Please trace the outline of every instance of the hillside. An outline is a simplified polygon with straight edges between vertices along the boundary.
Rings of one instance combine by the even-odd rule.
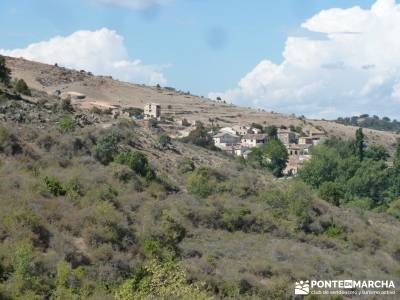
[[[393,216],[356,207],[336,206],[321,199],[313,189],[298,179],[277,179],[265,170],[223,154],[175,139],[169,140],[164,137],[172,131],[172,121],[166,120],[153,127],[149,122],[114,117],[101,111],[85,110],[94,102],[141,108],[147,102],[159,102],[170,114],[208,122],[208,118],[217,118],[222,125],[242,122],[323,127],[329,135],[352,138],[356,129],[325,121],[304,120],[217,103],[168,90],[134,85],[19,59],[6,59],[14,78],[23,78],[31,89],[31,97],[15,93],[15,86],[0,85],[0,299],[285,299],[293,299],[294,282],[303,279],[371,279],[398,280],[400,269],[400,221]],[[397,135],[370,130],[366,132],[368,140],[385,145],[394,144]],[[87,97],[74,105],[53,95],[56,90],[83,93]],[[331,299],[350,299],[333,295]],[[311,296],[305,299],[328,299]]]
[[[370,117],[368,114],[358,116],[348,117],[343,118],[341,117],[336,120],[337,123],[346,125],[359,126],[365,128],[375,129],[379,130],[395,132],[400,133],[400,122],[396,120],[390,120],[390,118],[386,117],[381,118],[375,115]]]
[[[122,107],[135,107],[142,108],[147,103],[152,102],[161,103],[164,117],[171,116],[177,118],[185,118],[192,122],[199,120],[207,124],[211,118],[220,126],[229,126],[237,124],[246,124],[257,123],[266,125],[287,126],[300,126],[304,132],[314,128],[326,131],[329,135],[348,139],[354,136],[357,127],[343,125],[332,121],[310,120],[274,113],[261,111],[256,109],[245,108],[217,102],[169,89],[138,85],[117,81],[109,77],[97,77],[83,71],[77,71],[15,58],[7,58],[7,64],[11,70],[13,78],[23,78],[31,87],[49,94],[59,91],[64,94],[71,92],[83,93],[87,97],[79,101],[79,105],[84,108],[94,104],[105,105],[118,105]],[[389,149],[394,151],[394,146],[400,135],[398,134],[370,129],[365,131],[368,143],[382,144]]]

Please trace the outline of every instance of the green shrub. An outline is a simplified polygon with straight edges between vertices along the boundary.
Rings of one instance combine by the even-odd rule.
[[[351,208],[355,208],[363,210],[369,210],[373,208],[373,200],[369,198],[355,198],[345,203],[345,206]]]
[[[182,267],[172,261],[169,261],[161,263],[156,260],[149,260],[143,267],[141,273],[132,279],[126,281],[116,290],[115,297],[116,300],[126,300],[137,299],[141,300],[148,299],[187,299],[200,300],[211,299],[200,285],[189,283],[185,272]]]
[[[148,128],[152,129],[153,128],[158,128],[158,121],[155,119],[149,119],[148,122]]]
[[[134,171],[129,167],[124,165],[118,165],[118,164],[114,166],[113,171],[114,177],[118,179],[120,181],[126,183],[130,181],[135,175]]]
[[[340,204],[340,200],[344,197],[343,192],[340,185],[338,183],[332,182],[325,182],[320,186],[319,190],[319,194],[321,198],[337,206]]]
[[[31,96],[31,91],[26,83],[23,79],[20,79],[16,82],[15,87],[15,91],[16,93],[24,95]]]
[[[105,136],[100,139],[95,147],[95,158],[102,163],[102,164],[107,165],[114,160],[114,159],[117,155],[119,151],[119,143],[121,138],[117,133],[113,132]]]
[[[398,219],[400,219],[400,199],[391,202],[388,209],[387,208],[387,213],[388,213],[394,217]]]
[[[71,178],[65,185],[65,191],[69,198],[72,199],[78,199],[79,197],[83,197],[85,193],[84,188],[80,182],[78,178]]]
[[[70,133],[75,131],[76,124],[74,120],[69,116],[65,116],[61,118],[59,122],[59,126],[60,130],[64,133]]]
[[[141,176],[146,177],[146,179],[151,180],[155,178],[155,174],[150,165],[146,156],[142,153],[138,151],[133,151],[129,150],[121,153],[116,156],[115,161],[117,163],[121,164],[126,165],[132,169],[135,173]]]
[[[326,229],[324,233],[328,236],[331,237],[337,237],[343,233],[343,229],[335,224],[332,225]]]
[[[217,149],[214,144],[214,141],[212,137],[208,132],[209,131],[201,122],[197,122],[196,125],[196,129],[190,132],[188,136],[182,139],[183,142],[196,145],[202,147],[207,148],[212,150],[216,150]]]
[[[195,166],[193,162],[190,158],[189,158],[186,157],[179,161],[178,160],[178,164],[177,168],[179,173],[182,174],[183,174],[194,171],[195,170]]]
[[[62,185],[58,178],[51,176],[47,176],[43,179],[47,192],[48,192],[54,196],[64,196],[66,193],[66,191]]]
[[[276,176],[278,177],[282,176],[283,171],[286,166],[288,158],[288,153],[286,148],[280,141],[275,139],[268,142],[267,144],[260,147],[253,148],[251,152],[248,157],[248,160],[252,163],[257,165],[258,167],[265,168],[270,171]]]
[[[74,112],[74,109],[72,105],[71,98],[72,97],[68,97],[66,98],[61,100],[61,110],[67,112]]]
[[[202,198],[206,198],[217,191],[218,184],[223,178],[219,173],[212,169],[204,167],[195,170],[189,177],[186,185],[189,192],[194,195],[198,196]]]
[[[19,143],[18,138],[13,134],[6,128],[0,126],[0,152],[2,152],[8,155],[13,155],[18,154],[22,152],[22,148],[20,144]]]
[[[164,149],[168,148],[171,144],[171,138],[166,134],[162,134],[159,138],[159,143],[162,149]]]
[[[161,257],[163,252],[163,248],[160,242],[161,241],[151,240],[145,240],[143,244],[143,247],[144,255],[149,258],[160,257]]]

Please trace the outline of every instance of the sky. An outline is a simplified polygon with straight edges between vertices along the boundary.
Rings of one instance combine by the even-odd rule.
[[[267,110],[327,119],[366,113],[400,119],[400,5],[394,0],[282,0],[278,1],[256,0],[99,0],[1,0],[0,5],[0,54],[26,58],[32,60],[90,71],[99,75],[110,75],[121,80],[152,85],[171,86],[184,91],[213,98],[219,97],[241,106],[262,108]]]

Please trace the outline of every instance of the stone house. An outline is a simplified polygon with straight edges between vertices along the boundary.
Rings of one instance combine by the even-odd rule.
[[[241,145],[244,147],[251,148],[261,146],[265,144],[269,141],[269,138],[267,134],[247,134],[242,138]]]
[[[229,133],[223,132],[219,132],[221,133],[215,134],[213,138],[215,146],[223,150],[228,150],[228,148],[231,149],[231,148],[240,144],[240,137],[236,135]]]
[[[144,117],[146,120],[151,119],[159,119],[161,116],[161,105],[159,104],[153,103],[149,103],[144,106]]]
[[[278,129],[278,131],[277,135],[279,140],[285,145],[289,145],[297,142],[297,134],[289,129]]]
[[[246,126],[238,125],[234,125],[236,126],[229,127],[225,127],[220,129],[220,132],[224,132],[236,135],[243,136],[247,134],[249,130],[250,129]]]
[[[299,139],[298,144],[301,145],[312,145],[314,144],[314,140],[313,138],[308,136],[309,137],[306,137],[302,136],[304,137],[299,137]]]

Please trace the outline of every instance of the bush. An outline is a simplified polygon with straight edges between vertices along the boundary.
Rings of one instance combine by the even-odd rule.
[[[95,147],[95,158],[102,163],[102,164],[107,165],[114,160],[119,151],[119,143],[121,138],[117,133],[113,132],[105,136],[100,139]]]
[[[15,87],[15,92],[24,95],[31,96],[31,91],[26,83],[23,79],[20,79],[16,82]]]
[[[66,191],[62,185],[58,178],[51,176],[46,176],[43,181],[44,181],[45,187],[47,191],[48,192],[54,196],[56,197],[59,196],[64,196],[66,193]]]
[[[10,132],[7,128],[3,127],[0,127],[0,152],[2,152],[8,155],[14,155],[22,153],[22,149],[16,136]]]
[[[142,153],[138,151],[127,151],[121,153],[115,158],[115,162],[121,164],[126,165],[132,169],[135,173],[141,176],[145,177],[150,180],[154,179],[155,175],[154,172],[150,166],[146,156]]]
[[[166,134],[162,134],[159,138],[159,143],[162,149],[164,149],[168,148],[171,144],[171,138]]]
[[[155,119],[149,119],[148,122],[148,128],[152,129],[154,128],[158,128],[158,121]]]
[[[248,159],[251,162],[262,168],[265,168],[271,171],[274,175],[278,177],[282,176],[282,173],[286,165],[288,158],[288,153],[286,147],[278,140],[272,140],[261,147],[254,148],[249,155]]]
[[[320,186],[319,190],[319,194],[321,198],[337,206],[340,204],[340,199],[344,198],[343,197],[343,191],[338,183],[332,182],[325,182]]]
[[[398,219],[400,219],[400,199],[391,202],[387,211],[387,213],[388,213],[394,217]]]
[[[201,167],[193,172],[189,177],[187,181],[187,188],[190,193],[194,195],[198,196],[202,198],[206,198],[212,194],[217,191],[218,183],[223,180],[222,176],[216,171],[209,168]]]
[[[60,130],[64,133],[70,133],[75,131],[75,128],[76,124],[74,120],[69,116],[65,116],[61,118],[59,122],[59,126]]]
[[[178,162],[178,172],[181,174],[183,174],[194,171],[195,170],[195,166],[192,160],[191,159],[186,157],[179,161]]]
[[[115,294],[116,300],[147,299],[192,299],[196,300],[211,299],[203,289],[198,285],[188,282],[185,271],[179,265],[172,261],[169,261],[161,263],[156,260],[149,260],[143,267],[140,273],[132,279],[125,281],[117,290]]]
[[[61,102],[61,110],[67,112],[74,112],[74,109],[71,102],[71,98],[69,97],[65,99],[62,99]]]
[[[196,129],[190,132],[188,136],[182,139],[183,142],[192,144],[213,150],[217,149],[214,144],[214,141],[212,137],[208,132],[208,131],[201,122],[197,122],[196,125]]]

